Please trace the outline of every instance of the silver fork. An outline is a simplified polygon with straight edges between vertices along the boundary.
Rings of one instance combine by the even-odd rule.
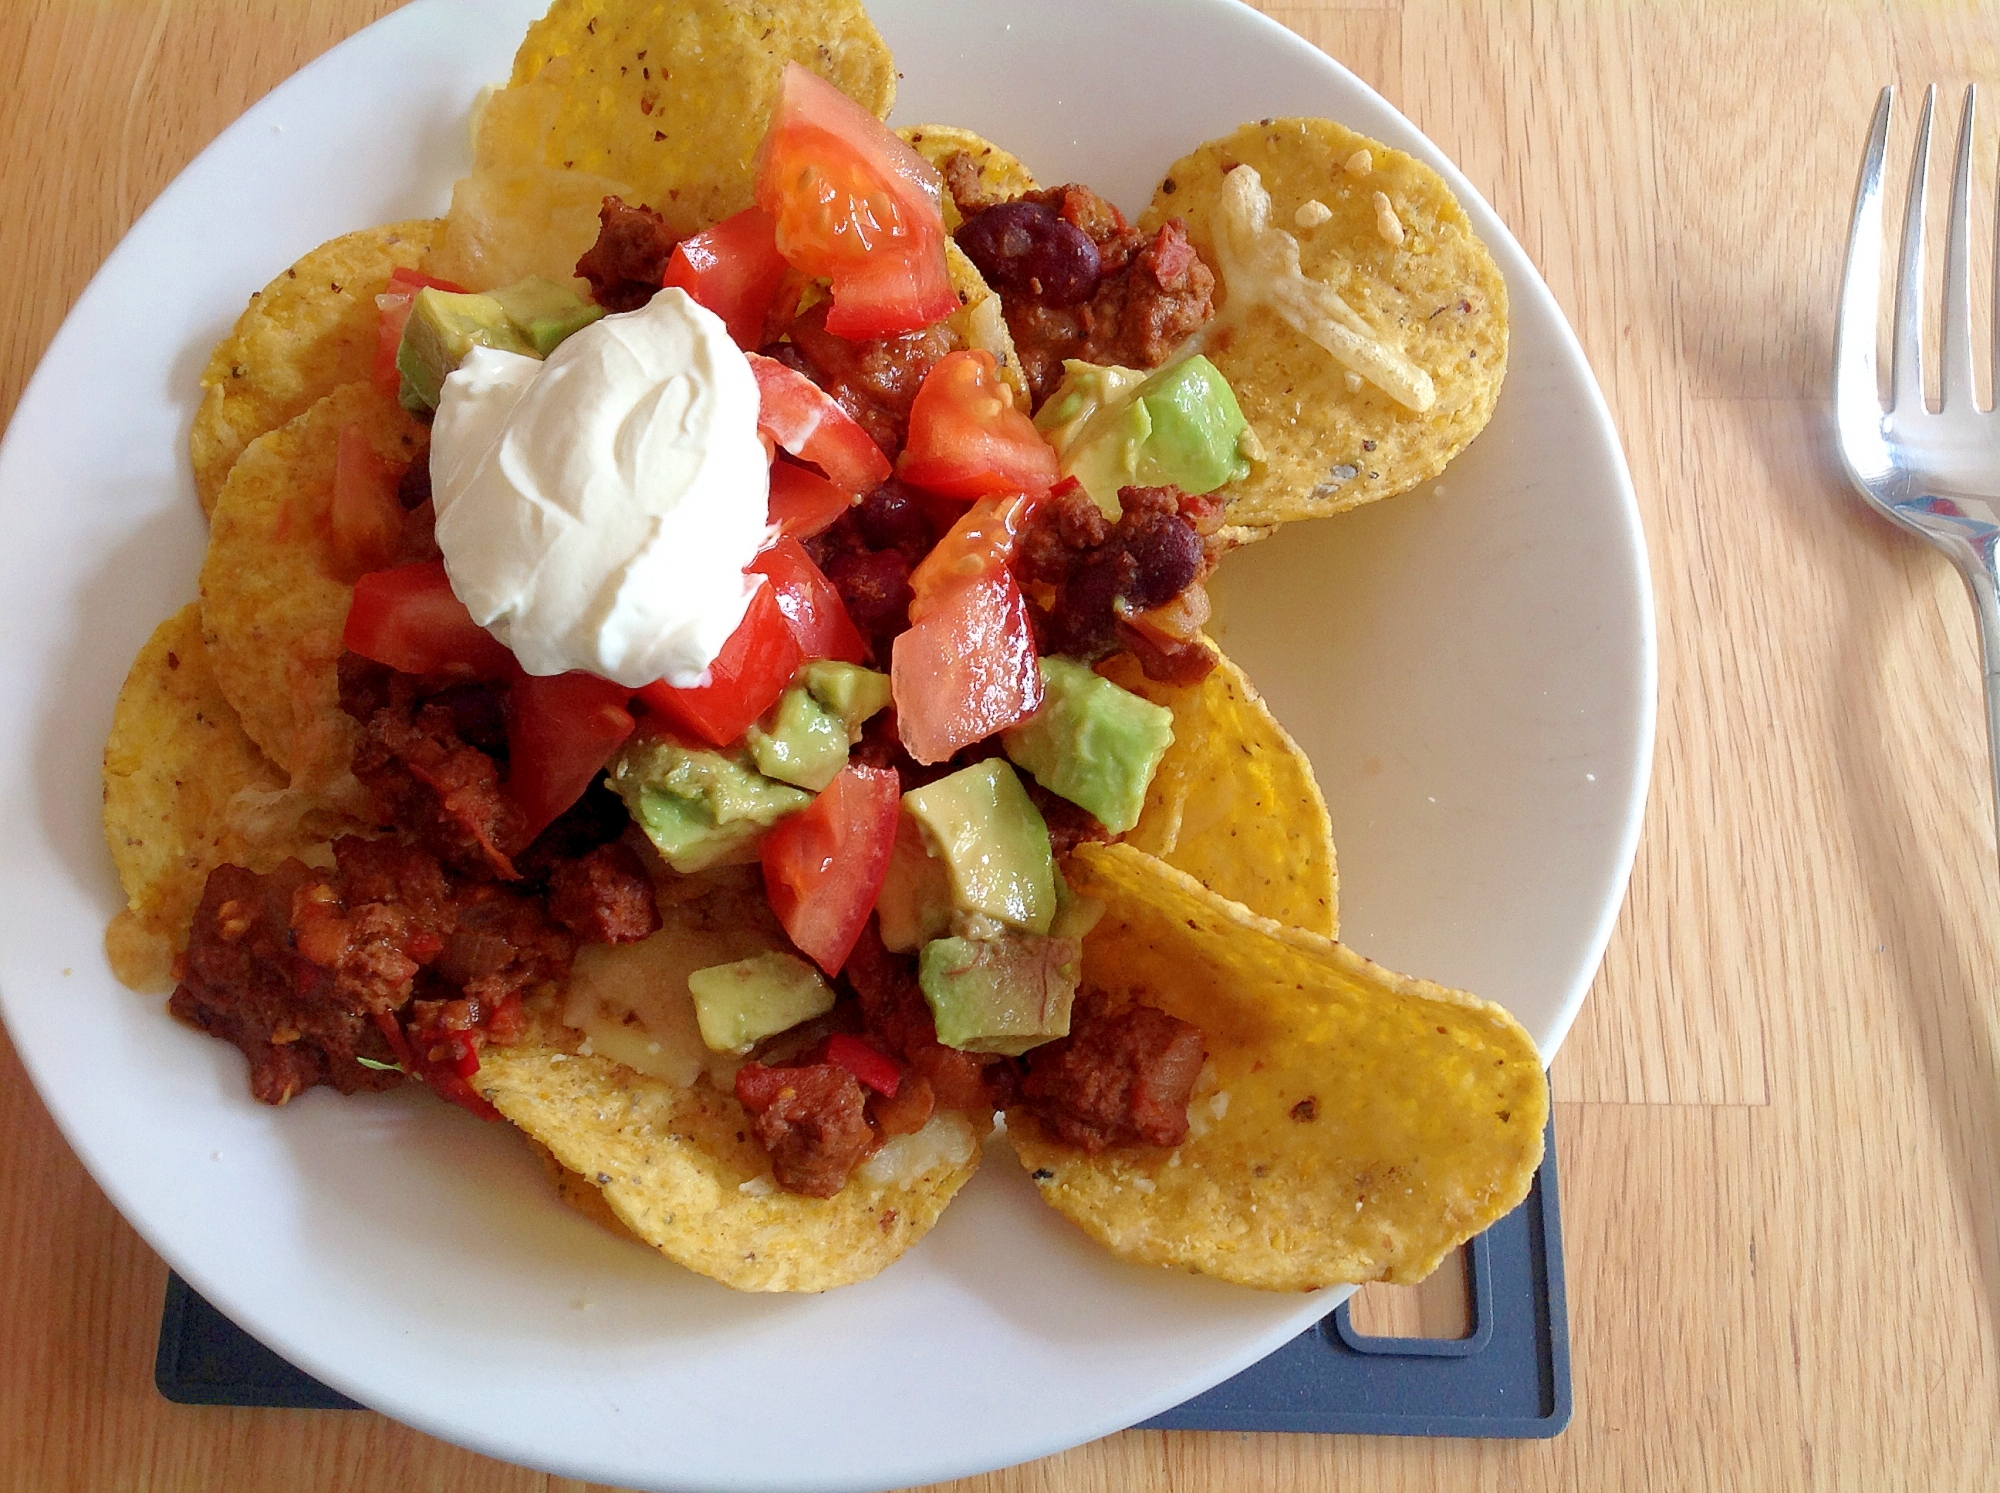
[[[1891,398],[1886,412],[1881,403],[1877,373],[1877,328],[1882,269],[1882,170],[1894,89],[1885,87],[1878,100],[1857,187],[1836,334],[1834,397],[1837,441],[1849,478],[1875,509],[1945,553],[1959,569],[1973,598],[1980,631],[1996,818],[2000,824],[2000,573],[1996,573],[1996,542],[2000,542],[2000,408],[1982,412],[1975,404],[1970,296],[1969,208],[1975,89],[1967,87],[1960,126],[1946,237],[1942,334],[1941,408],[1933,414],[1925,403],[1922,345],[1923,229],[1929,151],[1936,89],[1926,90],[1905,212],[1892,335]],[[1994,317],[1992,343],[1996,372],[2000,372],[2000,315]],[[1996,256],[1996,307],[2000,307],[2000,256]]]

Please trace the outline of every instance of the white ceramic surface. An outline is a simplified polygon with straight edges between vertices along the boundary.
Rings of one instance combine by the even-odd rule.
[[[930,1238],[878,1280],[813,1299],[746,1298],[674,1269],[565,1212],[513,1135],[416,1094],[349,1102],[320,1090],[279,1112],[250,1102],[236,1051],[183,1030],[108,975],[99,940],[120,899],[99,829],[98,755],[127,663],[155,623],[192,596],[205,534],[183,457],[200,366],[251,290],[311,245],[357,225],[438,211],[466,161],[462,116],[479,85],[500,76],[540,0],[422,0],[328,54],[253,108],[171,185],[106,262],[53,343],[0,448],[0,937],[0,1006],[24,1062],[75,1150],[125,1215],[198,1290],[273,1347],[331,1385],[420,1428],[500,1457],[622,1487],[870,1489],[928,1482],[1040,1456],[1152,1415],[1254,1361],[1332,1305],[1120,1266],[1041,1206],[1011,1157],[996,1154]],[[1010,145],[1046,180],[1087,179],[1135,211],[1177,154],[1254,116],[1322,113],[1432,159],[1451,178],[1509,278],[1515,327],[1509,379],[1494,423],[1441,485],[1232,555],[1219,576],[1226,640],[1312,754],[1335,814],[1348,941],[1392,966],[1482,991],[1510,1005],[1552,1055],[1596,968],[1630,868],[1650,756],[1655,669],[1646,561],[1628,475],[1590,371],[1547,291],[1500,223],[1406,120],[1316,50],[1231,0],[1013,0],[961,5],[882,0],[873,9],[905,76],[896,122],[962,122]]]

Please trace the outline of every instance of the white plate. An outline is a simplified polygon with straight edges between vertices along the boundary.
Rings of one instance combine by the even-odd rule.
[[[200,366],[251,290],[308,247],[355,226],[439,211],[467,160],[461,120],[478,86],[500,76],[541,0],[485,5],[424,0],[340,46],[262,101],[207,150],[143,216],[78,302],[21,402],[0,457],[8,545],[0,560],[0,936],[0,1001],[20,1055],[71,1144],[123,1213],[193,1286],[272,1347],[329,1384],[410,1424],[489,1454],[593,1481],[650,1488],[877,1488],[963,1476],[1078,1444],[1164,1409],[1254,1361],[1331,1307],[1333,1298],[1273,1296],[1118,1264],[1039,1204],[1011,1159],[995,1155],[930,1238],[878,1280],[813,1299],[746,1298],[670,1267],[563,1210],[514,1136],[416,1094],[347,1102],[322,1089],[279,1112],[250,1102],[238,1053],[180,1028],[110,978],[99,940],[120,899],[99,829],[98,755],[126,665],[155,623],[192,596],[205,535],[183,454]],[[1509,378],[1493,425],[1434,490],[1289,532],[1225,562],[1226,641],[1312,753],[1334,811],[1348,939],[1370,956],[1504,1000],[1552,1055],[1596,968],[1629,871],[1650,757],[1655,666],[1644,545],[1617,440],[1584,360],[1546,289],[1497,219],[1420,134],[1361,83],[1292,35],[1230,0],[1031,0],[951,6],[879,0],[876,15],[905,75],[897,120],[961,122],[1015,148],[1044,180],[1086,179],[1135,210],[1177,154],[1254,116],[1321,113],[1427,157],[1447,173],[1508,276],[1514,330]]]

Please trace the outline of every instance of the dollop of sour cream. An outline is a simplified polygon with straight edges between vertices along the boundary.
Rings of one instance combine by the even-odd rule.
[[[637,311],[607,316],[565,340],[546,360],[479,347],[444,382],[430,454],[437,537],[454,592],[531,675],[584,670],[635,689],[663,678],[674,687],[697,686],[744,615],[758,579],[742,573],[765,539],[769,464],[757,430],[759,398],[755,375],[719,319],[678,289],[667,289]]]

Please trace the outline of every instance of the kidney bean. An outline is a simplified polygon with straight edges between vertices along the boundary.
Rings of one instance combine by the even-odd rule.
[[[991,285],[1025,291],[1046,306],[1069,306],[1087,301],[1096,292],[1102,270],[1099,249],[1088,235],[1039,202],[1015,201],[992,206],[966,219],[955,235],[960,247]]]

